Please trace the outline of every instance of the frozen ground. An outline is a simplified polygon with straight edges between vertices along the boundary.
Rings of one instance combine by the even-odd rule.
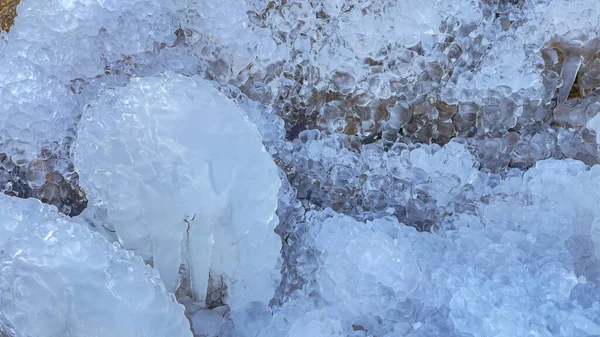
[[[425,0],[419,1],[103,0],[21,0],[12,30],[0,33],[0,191],[0,330],[1,337],[115,336],[310,337],[328,336],[385,337],[600,336],[600,208],[600,6],[593,0]]]

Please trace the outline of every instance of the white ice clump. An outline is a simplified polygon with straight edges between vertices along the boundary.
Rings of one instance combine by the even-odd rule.
[[[7,153],[17,165],[22,165],[39,155],[44,146],[52,152],[63,150],[75,136],[75,126],[83,104],[78,94],[82,86],[89,85],[88,81],[109,74],[118,62],[124,63],[132,57],[142,63],[141,59],[147,58],[157,51],[160,43],[174,43],[177,11],[185,7],[183,0],[154,1],[101,1],[79,0],[70,1],[54,0],[22,0],[17,9],[18,15],[10,33],[3,36],[6,40],[0,39],[0,66],[3,70],[0,75],[0,135],[5,141],[0,148],[0,153]]]
[[[218,300],[219,288],[225,286],[227,294],[225,301],[232,309],[238,309],[255,300],[267,304],[278,281],[276,265],[281,245],[280,238],[272,231],[279,221],[274,213],[277,203],[277,194],[281,183],[275,163],[264,150],[257,128],[248,121],[241,109],[214,88],[211,83],[200,78],[168,73],[146,78],[133,78],[127,87],[102,92],[85,113],[78,127],[78,136],[74,146],[74,161],[81,177],[81,185],[95,197],[89,211],[94,212],[106,208],[106,217],[100,219],[112,225],[121,244],[152,263],[170,291],[175,291],[181,283],[180,268],[183,264],[188,271],[194,298],[201,302]],[[209,287],[215,294],[207,293]]]
[[[427,34],[431,34],[438,31],[438,28],[442,21],[440,10],[440,1],[432,0],[418,1],[414,0],[399,2],[386,1],[376,2],[365,2],[351,7],[341,1],[329,2],[326,7],[337,9],[337,14],[339,34],[351,54],[357,57],[373,57],[387,44],[398,44],[408,47],[414,46]],[[380,15],[383,11],[387,15]]]
[[[488,47],[474,71],[470,70],[461,74],[455,88],[458,94],[458,100],[482,102],[486,95],[486,90],[498,90],[503,95],[517,94],[528,100],[535,101],[542,99],[544,95],[543,80],[544,61],[542,57],[542,49],[548,45],[550,41],[558,39],[565,43],[560,49],[567,47],[580,47],[590,40],[598,36],[596,24],[600,18],[600,10],[594,0],[543,0],[539,1],[522,1],[518,11],[498,9],[497,15],[501,18],[490,27],[498,26],[502,29],[495,31],[489,28],[477,29],[485,34],[484,44]],[[569,67],[562,66],[561,78],[566,84],[560,91],[557,102],[561,103],[566,100],[579,69],[582,60],[579,54],[571,55],[568,51],[564,61]],[[552,92],[556,88],[549,88]]]
[[[421,277],[421,272],[415,253],[411,248],[410,243],[405,237],[399,237],[393,238],[382,230],[365,231],[365,226],[350,217],[344,216],[335,216],[322,222],[320,231],[316,233],[314,248],[321,252],[322,266],[317,273],[317,278],[324,281],[322,295],[324,299],[330,303],[335,303],[344,298],[347,312],[358,319],[362,316],[376,313],[383,307],[388,305],[395,306],[395,302],[389,302],[389,296],[394,296],[397,300],[402,302],[416,290]],[[390,225],[390,219],[379,219],[369,224],[376,227]],[[379,314],[384,316],[385,310]]]
[[[596,134],[596,143],[600,145],[600,114],[597,114],[589,120],[586,125],[586,128],[595,132]]]
[[[0,282],[0,335],[22,337],[31,336],[44,337],[67,336],[162,337],[166,336],[191,337],[190,326],[183,313],[184,309],[165,288],[156,271],[145,264],[141,258],[110,243],[102,236],[89,230],[86,225],[58,214],[56,208],[42,204],[36,199],[23,200],[0,194]]]
[[[544,93],[541,74],[541,69],[534,66],[543,62],[539,52],[528,50],[521,46],[515,47],[514,39],[525,35],[523,32],[509,34],[504,34],[496,41],[488,46],[489,50],[481,62],[480,67],[477,72],[465,71],[458,79],[456,88],[460,93],[457,101],[474,101],[481,104],[486,96],[482,94],[488,90],[500,90],[502,94],[507,96],[522,90],[530,99],[541,98]],[[543,41],[539,41],[540,48]]]

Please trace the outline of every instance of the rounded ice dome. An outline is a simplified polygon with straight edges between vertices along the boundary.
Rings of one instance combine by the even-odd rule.
[[[191,336],[189,324],[184,315],[184,309],[165,288],[156,271],[145,264],[142,259],[106,241],[104,237],[89,230],[86,225],[60,215],[54,207],[45,205],[34,199],[17,199],[0,194],[0,261],[2,265],[0,272],[0,318],[2,335],[51,337],[56,336],[90,337],[97,336],[132,337]]]
[[[94,205],[87,211],[99,213],[103,206],[106,210],[104,221],[111,224],[123,246],[141,256],[158,269],[167,288],[174,292],[183,285],[192,297],[202,303],[225,301],[233,310],[255,301],[267,304],[272,297],[279,275],[276,265],[281,245],[280,237],[273,232],[278,220],[276,216],[277,196],[281,183],[275,163],[263,147],[259,132],[238,106],[203,79],[168,73],[146,78],[133,78],[127,87],[103,91],[85,113],[78,127],[78,137],[74,146],[74,162],[80,174],[82,185]]]

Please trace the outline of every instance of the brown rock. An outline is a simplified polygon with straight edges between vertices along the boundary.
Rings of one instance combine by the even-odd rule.
[[[14,19],[17,15],[17,10],[16,12],[17,7],[21,0],[0,0],[0,30],[9,31],[11,26],[13,25]]]

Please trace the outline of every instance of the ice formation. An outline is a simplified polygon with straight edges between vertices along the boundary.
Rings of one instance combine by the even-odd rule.
[[[504,179],[488,174],[472,175],[464,181],[479,193],[475,216],[464,213],[448,214],[439,221],[440,229],[434,233],[417,231],[389,216],[363,222],[330,210],[310,211],[289,240],[298,247],[286,262],[303,281],[301,288],[291,288],[281,309],[260,336],[266,336],[304,333],[316,336],[344,335],[361,336],[531,336],[585,336],[598,334],[600,327],[596,288],[599,282],[598,247],[598,191],[599,167],[589,168],[579,161],[550,159],[538,163],[524,174],[517,173]],[[434,167],[439,171],[460,172],[455,164],[436,161],[433,156],[417,156],[417,149],[410,161]],[[440,153],[455,154],[460,145],[442,147]],[[473,166],[474,158],[463,157],[465,167]],[[425,174],[431,179],[436,173],[430,171]]]
[[[3,55],[12,55],[2,59],[2,106],[9,114],[3,114],[0,123],[3,138],[8,139],[4,149],[16,164],[22,165],[35,158],[45,146],[50,151],[56,151],[73,136],[77,115],[81,113],[79,100],[75,93],[79,90],[78,85],[85,79],[106,74],[111,64],[131,55],[152,51],[153,43],[172,34],[168,13],[175,7],[172,1],[164,2],[163,6],[152,6],[142,1],[127,2],[117,7],[109,2],[101,6],[90,1],[41,1],[29,0],[21,3],[18,8],[18,14],[11,32],[0,47]],[[123,20],[123,18],[134,18],[139,13],[141,17],[154,13],[163,13],[154,19]],[[103,20],[90,20],[90,15],[100,16]],[[39,83],[35,90],[31,89],[30,83]],[[145,13],[139,11],[142,6],[148,8]],[[128,39],[133,39],[136,43],[130,43]],[[157,27],[163,27],[161,32]]]
[[[52,334],[68,313],[46,316],[47,301],[84,274],[91,277],[84,290],[69,293],[68,300],[83,306],[76,318],[106,325],[112,335],[142,335],[159,324],[155,312],[174,323],[165,335],[276,337],[325,336],[381,337],[600,336],[600,213],[598,209],[600,164],[600,8],[595,0],[464,0],[381,1],[131,0],[20,0],[14,27],[0,37],[0,190],[9,195],[0,199],[10,231],[0,244],[16,244],[36,261],[33,269],[6,262],[1,272],[45,274],[50,267],[60,266],[60,276],[13,287],[32,296],[16,310],[4,300],[16,294],[4,280],[0,330],[20,336]],[[126,297],[107,291],[95,263],[121,264],[132,265]],[[97,242],[97,252],[68,256],[45,237],[46,227],[59,225],[66,230],[53,232],[74,242]],[[107,298],[118,308],[96,317],[88,299]],[[35,201],[16,201],[14,197],[35,197],[76,218],[69,221]],[[28,218],[46,218],[31,231]],[[185,306],[185,313],[175,305],[167,291]],[[14,2],[0,0],[0,17],[6,7]],[[126,306],[141,303],[140,314]],[[91,334],[71,330],[72,337]]]
[[[36,199],[23,200],[0,194],[0,259],[2,266],[0,273],[0,333],[4,336],[140,336],[157,336],[192,336],[188,323],[183,314],[183,308],[165,288],[156,271],[147,266],[141,258],[128,251],[116,247],[99,234],[91,231],[81,221],[71,220],[62,215],[52,206],[43,205]]]
[[[256,127],[246,119],[242,110],[203,79],[168,73],[160,76],[132,79],[127,86],[114,90],[105,90],[90,105],[79,124],[77,140],[74,145],[74,162],[81,176],[81,184],[91,197],[89,211],[98,213],[95,221],[114,229],[120,243],[153,264],[169,290],[174,292],[181,283],[180,266],[185,264],[194,298],[201,302],[218,300],[219,288],[227,287],[226,303],[233,308],[238,309],[253,301],[269,302],[277,281],[276,265],[281,245],[280,239],[273,231],[277,223],[275,212],[278,191],[281,184],[274,161],[264,150]],[[106,217],[97,211],[105,209]],[[216,294],[207,293],[208,286]]]
[[[0,96],[0,136],[3,140],[1,177],[2,189],[14,195],[25,197],[33,196],[55,205],[66,214],[78,214],[85,208],[84,193],[77,188],[77,178],[69,158],[69,147],[75,137],[76,124],[83,108],[95,94],[103,81],[113,84],[123,82],[123,69],[131,68],[130,73],[141,72],[135,62],[143,63],[143,59],[151,54],[159,43],[171,42],[174,24],[177,1],[157,1],[152,5],[145,1],[110,2],[80,1],[47,1],[25,0],[17,8],[18,15],[10,33],[0,38],[0,52],[4,57],[0,58],[0,85],[2,89]]]

